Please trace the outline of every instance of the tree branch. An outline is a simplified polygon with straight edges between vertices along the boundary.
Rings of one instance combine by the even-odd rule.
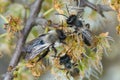
[[[83,7],[87,7],[85,6],[89,7],[97,12],[103,17],[105,17],[103,13],[103,11],[114,11],[112,8],[107,5],[103,5],[99,4],[96,5],[92,3],[87,0],[80,0],[80,5],[78,6]]]
[[[13,69],[13,67],[14,69],[20,60],[21,54],[21,52],[22,48],[26,41],[26,39],[31,30],[34,25],[34,22],[35,20],[38,16],[39,12],[40,12],[43,0],[36,0],[31,7],[30,12],[31,10],[30,15],[25,25],[25,26],[21,32],[19,36],[19,39],[17,43],[15,51],[12,57],[8,68],[8,72],[6,74],[4,78],[4,80],[12,80],[13,76],[11,73],[11,72]]]

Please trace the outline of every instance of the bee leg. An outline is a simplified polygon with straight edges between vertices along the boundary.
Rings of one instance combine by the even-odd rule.
[[[74,66],[78,66],[78,64],[74,63],[73,64]]]
[[[54,46],[53,44],[52,49],[54,51],[55,55],[52,57],[56,57],[57,53],[57,50]]]
[[[39,61],[46,56],[49,52],[50,51],[48,47],[47,50],[41,55],[37,61],[38,62]]]
[[[67,45],[67,43],[61,40],[60,43],[62,43],[66,45]]]

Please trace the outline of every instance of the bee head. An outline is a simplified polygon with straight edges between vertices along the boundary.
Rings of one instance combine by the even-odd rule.
[[[61,30],[57,29],[56,31],[60,40],[65,40],[66,38],[66,36],[64,32],[62,31],[64,30]]]
[[[64,56],[60,57],[60,62],[61,66],[62,64],[66,64],[66,63],[70,62],[70,58],[66,53]]]
[[[70,18],[67,19],[67,24],[73,25],[77,19],[77,16],[76,15],[72,15],[68,17]]]
[[[72,65],[71,61],[69,60],[71,60],[69,56],[66,54],[64,56],[60,57],[60,65],[64,65],[66,67],[64,68],[70,69]]]

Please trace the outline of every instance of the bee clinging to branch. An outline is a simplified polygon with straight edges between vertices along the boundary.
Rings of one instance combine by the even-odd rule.
[[[33,40],[26,44],[24,48],[24,52],[27,53],[26,58],[26,60],[30,60],[34,58],[39,55],[40,55],[38,61],[46,56],[50,50],[51,47],[52,49],[55,53],[55,57],[57,53],[57,51],[55,47],[55,43],[57,42],[62,43],[66,43],[64,41],[66,38],[66,36],[63,30],[57,29],[56,30],[52,30],[45,34],[40,35],[39,37]]]
[[[78,67],[78,63],[77,65],[76,61],[74,61],[72,56],[74,55],[70,55],[69,52],[71,52],[71,48],[69,49],[64,53],[60,53],[55,59],[54,62],[57,67],[58,67],[58,69],[66,71],[66,75],[69,80],[70,76],[75,77],[79,75],[80,71]]]
[[[77,64],[72,62],[70,56],[67,54],[66,54],[64,55],[59,58],[60,65],[64,65],[64,69],[67,70],[66,76],[68,77],[68,74],[70,74],[70,76],[74,77],[80,74],[78,73],[80,72],[78,68],[77,69]]]
[[[63,14],[56,13],[56,15],[61,15],[66,17],[67,18],[66,21],[67,25],[68,23],[68,27],[70,27],[74,29],[73,33],[77,33],[79,36],[81,33],[83,40],[83,41],[87,46],[91,46],[93,38],[92,39],[92,34],[89,28],[90,28],[90,25],[87,23],[86,25],[83,20],[80,20],[78,14],[76,15],[74,14],[67,16]],[[67,8],[67,10],[68,10],[68,9]]]

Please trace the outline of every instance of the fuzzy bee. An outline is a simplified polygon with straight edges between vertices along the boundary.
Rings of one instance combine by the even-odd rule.
[[[80,71],[79,70],[76,66],[78,65],[74,63],[71,61],[71,60],[70,56],[66,54],[65,55],[60,57],[59,62],[60,60],[60,65],[64,65],[64,70],[68,70],[67,71],[66,75],[69,79],[68,74],[69,74],[73,77],[77,76],[78,74],[79,76]]]
[[[31,41],[24,46],[24,52],[27,53],[26,57],[25,58],[26,60],[30,60],[34,58],[38,55],[40,55],[38,61],[46,56],[50,50],[51,47],[52,49],[55,53],[55,57],[57,52],[57,51],[55,47],[55,43],[57,42],[62,43],[66,43],[64,41],[66,38],[66,36],[63,30],[57,29],[56,30],[52,30],[45,34],[40,35],[39,37]]]
[[[69,17],[63,14],[56,14],[58,15],[62,15],[66,17],[67,19],[66,20],[66,24],[67,22],[68,26],[74,29],[73,33],[75,33],[79,35],[81,34],[83,39],[83,41],[87,46],[91,46],[93,38],[92,39],[92,34],[89,28],[90,28],[90,26],[87,22],[87,24],[83,23],[85,22],[81,20],[80,21],[77,15],[70,15]]]

